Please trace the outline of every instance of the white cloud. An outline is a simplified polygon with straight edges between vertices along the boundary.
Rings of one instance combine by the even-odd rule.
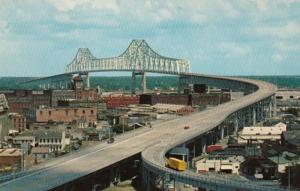
[[[282,62],[286,57],[286,56],[280,53],[277,53],[272,55],[272,60],[275,62]]]
[[[106,10],[113,11],[113,12],[118,14],[119,12],[120,14],[120,8],[116,1],[114,0],[91,0],[93,1],[89,1],[90,6],[94,9],[99,10]]]
[[[173,17],[173,16],[170,10],[164,8],[159,10],[158,10],[156,15],[155,13],[155,20],[158,22],[172,19]]]
[[[223,42],[218,45],[218,46],[221,51],[222,52],[224,53],[226,58],[231,58],[242,57],[248,55],[251,51],[251,47],[247,45],[238,43],[230,42]]]
[[[288,21],[285,25],[277,26],[272,26],[256,27],[254,30],[254,31],[257,35],[266,36],[271,36],[284,39],[296,37],[300,35],[300,25],[296,22]]]
[[[280,51],[284,52],[299,51],[300,48],[298,43],[294,43],[296,44],[281,41],[279,42],[275,42],[274,44],[274,48],[278,49]]]
[[[78,8],[85,8],[88,10],[104,10],[113,11],[114,13],[118,13],[120,12],[120,8],[118,4],[115,0],[48,0],[48,4],[49,3],[57,9],[58,11],[63,12],[73,11],[77,9]]]
[[[64,12],[73,10],[76,6],[82,4],[82,1],[80,0],[48,0],[49,3],[53,6],[59,11],[60,11]]]
[[[8,33],[8,23],[5,21],[0,20],[0,36],[4,35]]]

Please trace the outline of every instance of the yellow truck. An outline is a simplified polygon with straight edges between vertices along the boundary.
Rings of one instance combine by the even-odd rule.
[[[180,171],[185,171],[187,166],[185,161],[177,159],[178,158],[169,157],[171,158],[167,159],[167,161],[166,166],[175,170]]]

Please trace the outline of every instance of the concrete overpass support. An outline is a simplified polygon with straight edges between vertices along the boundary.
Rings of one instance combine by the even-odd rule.
[[[131,93],[133,94],[137,93],[135,92],[136,86],[136,76],[135,72],[132,72],[131,85]]]
[[[252,109],[252,124],[255,125],[256,125],[257,120],[257,116],[255,115],[257,115],[256,108],[258,106],[254,106]]]
[[[90,86],[90,80],[89,73],[87,73],[86,76],[86,86],[89,90]]]
[[[223,139],[224,137],[224,133],[225,129],[224,131],[225,127],[224,126],[220,126],[220,139]]]
[[[110,172],[111,178],[111,186],[117,185],[120,181],[120,168],[118,167],[114,168],[112,168]]]
[[[276,116],[277,114],[276,101],[276,97],[274,95],[271,97],[272,107],[272,117]]]
[[[236,115],[233,120],[234,128],[234,134],[237,134],[239,129],[239,120],[237,115]]]
[[[206,137],[202,137],[201,140],[202,153],[206,153],[207,143]],[[208,134],[207,133],[207,135],[208,135]]]

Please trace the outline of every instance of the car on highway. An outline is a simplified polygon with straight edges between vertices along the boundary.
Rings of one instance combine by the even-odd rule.
[[[184,126],[185,131],[186,130],[190,128],[189,126]]]

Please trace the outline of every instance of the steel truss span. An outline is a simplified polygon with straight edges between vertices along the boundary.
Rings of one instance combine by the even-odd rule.
[[[178,75],[182,73],[186,73],[190,72],[190,65],[188,61],[183,59],[178,59],[165,57],[160,55],[150,48],[145,40],[133,40],[123,54],[117,57],[107,58],[97,58],[93,56],[88,48],[80,48],[72,62],[68,66],[67,64],[66,73],[92,72],[103,71],[137,71],[159,73],[169,74],[173,74]]]

